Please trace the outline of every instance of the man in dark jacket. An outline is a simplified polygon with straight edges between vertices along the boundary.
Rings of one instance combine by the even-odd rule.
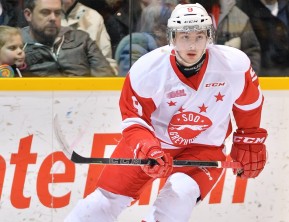
[[[238,4],[243,11],[249,16],[254,30],[259,41],[261,46],[261,68],[259,76],[289,76],[289,20],[288,22],[289,14],[289,0],[253,0],[239,0]]]
[[[26,69],[22,76],[37,77],[60,76],[62,77],[67,76],[83,77],[84,76],[114,76],[114,73],[109,64],[95,43],[85,31],[75,30],[68,28],[61,27],[61,0],[27,0],[25,3],[24,15],[30,26],[22,28],[22,33],[25,44],[24,48],[26,55],[27,71]]]

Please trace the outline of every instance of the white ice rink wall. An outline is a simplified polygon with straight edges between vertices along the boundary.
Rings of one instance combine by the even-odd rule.
[[[0,222],[7,222],[29,221],[38,222],[61,222],[65,216],[78,200],[95,189],[97,179],[103,166],[89,165],[75,165],[66,158],[62,152],[61,146],[56,139],[54,128],[55,123],[59,124],[60,128],[71,148],[84,155],[98,157],[109,157],[120,137],[120,116],[118,102],[123,78],[51,79],[0,79]],[[249,180],[238,180],[229,169],[217,186],[203,202],[194,209],[190,222],[217,222],[289,222],[289,94],[289,78],[260,78],[265,97],[262,125],[270,133],[267,142],[269,158],[265,169],[258,178]],[[164,181],[156,180],[153,185],[146,190],[139,201],[135,203],[120,215],[119,222],[140,222]]]

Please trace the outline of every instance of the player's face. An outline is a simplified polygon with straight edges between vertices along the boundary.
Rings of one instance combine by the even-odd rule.
[[[48,44],[46,43],[52,44],[57,36],[59,32],[61,25],[61,0],[37,0],[35,3],[35,8],[31,12],[29,9],[25,9],[24,13],[26,18],[29,23],[31,29],[31,33],[34,38],[41,43]]]
[[[0,50],[0,64],[14,65],[14,63],[17,67],[21,67],[24,63],[25,58],[25,54],[23,48],[23,44],[21,36],[17,34],[18,35],[13,35],[9,36],[8,41],[6,41],[6,42]]]
[[[174,43],[175,49],[178,53],[182,60],[189,64],[193,64],[197,62],[203,54],[204,50],[206,49],[207,41],[208,39],[205,31],[197,31],[195,32],[176,32],[175,38],[174,39]]]

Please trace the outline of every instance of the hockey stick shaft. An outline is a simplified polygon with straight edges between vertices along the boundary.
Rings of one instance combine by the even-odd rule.
[[[149,159],[144,159],[122,158],[100,158],[88,157],[84,157],[73,151],[72,153],[71,160],[72,162],[80,164],[85,164],[116,165],[129,165],[133,166],[150,165],[154,165],[156,161]],[[238,169],[242,168],[241,164],[238,162],[216,161],[205,161],[185,160],[174,160],[173,162],[173,166],[178,167],[184,167],[188,166],[195,167],[203,167],[224,168],[233,168]]]
[[[154,160],[150,159],[140,159],[118,158],[98,158],[84,157],[80,155],[71,149],[68,144],[62,132],[58,118],[57,114],[54,119],[54,128],[57,139],[61,146],[63,151],[69,160],[70,158],[72,162],[79,164],[98,164],[102,165],[106,164],[113,165],[129,165],[133,166],[148,165],[152,165],[156,164]],[[182,160],[173,160],[173,166],[178,167],[183,167],[187,166],[196,167],[204,167],[225,168],[230,168],[241,169],[242,167],[240,163],[238,162],[216,161],[204,161]]]

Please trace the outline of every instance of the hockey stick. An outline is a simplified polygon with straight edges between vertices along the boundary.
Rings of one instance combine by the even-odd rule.
[[[117,165],[133,165],[137,166],[144,165],[152,165],[156,164],[156,161],[152,159],[145,159],[123,158],[102,158],[84,157],[73,151],[72,154],[71,159],[74,163],[83,164],[96,164]],[[242,168],[241,164],[238,162],[216,161],[206,161],[184,160],[173,160],[173,166],[178,167],[183,167],[187,166],[196,167],[203,167],[224,168],[233,168],[238,169]]]
[[[72,155],[72,152],[66,140],[63,135],[60,125],[57,113],[54,117],[53,122],[53,127],[56,137],[56,138],[59,143],[61,147],[63,152],[68,159],[70,159]]]
[[[148,165],[152,165],[156,164],[155,160],[151,159],[145,159],[123,158],[104,158],[84,157],[80,155],[76,152],[70,149],[68,144],[61,130],[57,114],[54,119],[54,129],[57,139],[61,146],[63,151],[67,157],[69,159],[73,162],[79,164],[84,164],[117,165],[126,165],[135,166]],[[187,160],[173,160],[173,166],[178,167],[183,167],[187,166],[194,167],[203,167],[224,168],[230,168],[241,169],[242,167],[239,162],[217,161],[209,161]]]

